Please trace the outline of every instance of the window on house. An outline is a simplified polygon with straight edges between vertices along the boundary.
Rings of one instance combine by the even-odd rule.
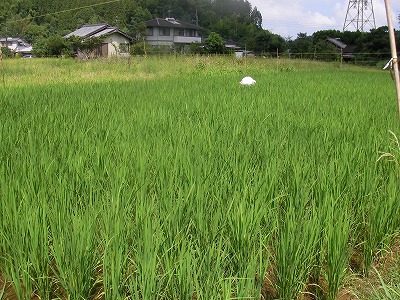
[[[153,36],[153,27],[149,27],[148,29],[147,27],[147,35],[149,36]]]
[[[193,29],[188,29],[187,32],[187,36],[191,37],[195,37],[196,35],[196,31]]]
[[[170,36],[170,28],[159,28],[159,35],[162,36]]]
[[[175,29],[174,34],[176,36],[184,36],[185,34],[184,29],[180,28],[176,28],[178,29]]]
[[[121,53],[128,53],[129,51],[129,44],[125,43],[121,43],[119,46],[119,49]]]

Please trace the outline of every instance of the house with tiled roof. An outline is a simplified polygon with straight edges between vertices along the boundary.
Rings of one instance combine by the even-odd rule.
[[[103,41],[96,50],[92,53],[96,56],[104,57],[108,57],[122,55],[129,55],[129,47],[132,42],[132,37],[117,28],[104,23],[104,24],[85,25],[68,34],[63,37],[68,38],[73,36],[77,37],[82,38],[82,40],[93,37],[104,37]]]
[[[353,53],[355,52],[357,47],[355,46],[350,46],[344,43],[338,38],[331,38],[329,37],[325,40],[336,46],[339,50],[341,54],[341,57],[345,60],[350,60],[355,58],[354,54]]]
[[[157,18],[145,22],[147,29],[147,33],[146,40],[150,45],[157,46],[167,46],[172,47],[178,50],[183,48],[183,47],[192,43],[201,43],[202,39],[199,33],[200,27],[194,24],[189,23],[180,21],[173,18]]]
[[[3,37],[5,38],[0,38],[0,47],[8,47],[14,54],[18,54],[22,56],[27,55],[31,55],[32,53],[32,46],[19,37]]]

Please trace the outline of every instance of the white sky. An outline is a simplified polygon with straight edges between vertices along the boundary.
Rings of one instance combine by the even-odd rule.
[[[247,0],[262,13],[263,21],[263,28],[280,35],[285,38],[289,37],[296,38],[298,33],[306,33],[309,35],[319,30],[332,29],[342,30],[348,8],[349,0]],[[387,25],[386,13],[385,9],[384,0],[372,0],[375,18],[376,27]],[[394,25],[397,30],[399,27],[399,22],[396,17],[400,14],[400,0],[390,0]],[[355,30],[355,27],[348,27],[348,30]]]

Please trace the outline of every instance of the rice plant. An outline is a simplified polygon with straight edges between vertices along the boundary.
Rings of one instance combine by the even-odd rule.
[[[324,232],[325,242],[324,246],[326,250],[324,251],[325,261],[324,271],[326,280],[328,285],[327,298],[330,299],[337,299],[339,289],[343,284],[348,271],[353,247],[351,239],[352,222],[351,217],[345,204],[339,202],[343,199],[338,199],[326,199],[326,205],[330,206],[325,211],[329,214],[325,216],[324,224]]]

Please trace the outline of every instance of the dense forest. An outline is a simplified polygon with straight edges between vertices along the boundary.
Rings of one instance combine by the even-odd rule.
[[[223,38],[237,42],[243,47],[265,55],[273,55],[278,51],[282,55],[329,60],[337,58],[333,53],[337,52],[337,48],[331,44],[326,42],[327,37],[339,38],[348,45],[354,46],[354,51],[363,54],[362,59],[368,60],[373,64],[390,57],[390,48],[387,27],[382,27],[366,32],[343,32],[335,30],[318,31],[310,35],[306,33],[300,33],[294,38],[284,38],[267,30],[262,29],[262,14],[246,0],[100,0],[51,0],[0,0],[0,36],[19,36],[35,46],[52,39],[56,39],[85,24],[90,24],[106,22],[134,36],[137,25],[147,20],[158,17],[173,17],[180,20],[197,24],[202,27],[201,35],[205,37],[212,32],[216,32]]]

